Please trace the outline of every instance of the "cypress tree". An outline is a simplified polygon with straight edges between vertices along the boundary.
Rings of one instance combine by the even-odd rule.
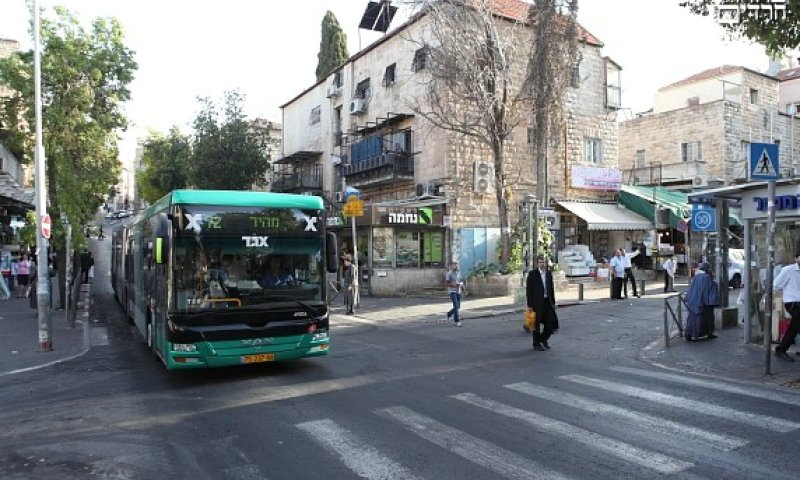
[[[316,69],[316,76],[318,81],[330,74],[334,69],[345,62],[349,56],[347,48],[347,40],[346,35],[340,26],[338,21],[335,16],[331,11],[327,11],[321,23],[321,39],[320,50],[318,54],[318,65]]]

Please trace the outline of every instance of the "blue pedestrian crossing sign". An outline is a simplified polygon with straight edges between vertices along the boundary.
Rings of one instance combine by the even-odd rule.
[[[716,209],[707,205],[699,204],[692,204],[692,212],[691,229],[695,232],[713,232],[717,230],[716,221]]]
[[[750,147],[750,165],[751,179],[772,180],[777,180],[779,177],[779,170],[778,145],[766,143],[752,143]]]

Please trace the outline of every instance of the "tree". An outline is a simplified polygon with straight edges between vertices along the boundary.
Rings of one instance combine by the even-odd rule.
[[[316,77],[318,81],[326,77],[349,58],[346,35],[340,26],[338,20],[331,11],[327,11],[321,23],[321,37],[320,50],[318,54],[318,65],[316,69]]]
[[[129,84],[137,67],[131,50],[125,46],[121,24],[114,18],[96,18],[87,31],[67,9],[56,6],[53,19],[42,15],[41,28],[42,50],[42,121],[46,163],[48,210],[54,221],[53,245],[62,253],[58,264],[63,265],[64,229],[60,222],[60,214],[65,214],[76,229],[88,223],[103,203],[110,186],[116,184],[120,168],[118,159],[117,132],[126,128],[127,120],[121,108],[122,103],[130,98]],[[35,118],[34,107],[34,86],[30,76],[33,69],[33,51],[18,53],[0,61],[0,83],[12,91],[0,110],[0,122],[11,142],[11,148],[25,164],[32,160]]]
[[[178,128],[173,126],[167,136],[157,133],[152,133],[144,143],[142,161],[143,167],[138,174],[137,183],[143,199],[149,203],[153,203],[171,191],[177,189],[186,188],[188,184],[188,172],[191,155],[190,137],[181,134]]]
[[[269,127],[256,126],[247,121],[242,109],[243,96],[236,91],[225,92],[225,104],[222,119],[215,104],[208,98],[199,99],[202,106],[194,121],[194,137],[192,143],[191,161],[188,171],[188,183],[200,189],[221,189],[246,190],[255,185],[260,186],[265,184],[266,180],[265,174],[269,168]]]
[[[459,134],[476,141],[489,151],[494,165],[495,196],[501,233],[500,260],[503,265],[509,261],[511,231],[509,218],[510,198],[510,177],[507,167],[505,145],[514,129],[522,123],[527,113],[528,95],[524,88],[524,75],[528,45],[521,22],[501,20],[495,17],[492,0],[473,0],[468,7],[463,0],[442,0],[423,3],[428,26],[426,38],[411,39],[419,48],[415,62],[424,67],[429,79],[421,96],[411,101],[412,110],[438,128]]]
[[[764,45],[769,54],[779,54],[786,50],[796,49],[800,44],[800,0],[788,0],[784,2],[761,2],[764,7],[771,7],[767,10],[753,10],[747,8],[747,3],[739,0],[688,0],[679,4],[683,7],[689,8],[693,14],[707,16],[713,13],[720,19],[723,14],[736,12],[740,21],[724,21],[719,23],[730,35],[741,36]],[[779,6],[785,6],[785,9],[775,9]],[[760,2],[751,2],[757,4]]]
[[[565,93],[573,67],[578,65],[580,58],[577,45],[577,0],[536,0],[529,12],[529,22],[532,27],[532,49],[528,66],[527,81],[532,104],[531,127],[533,134],[530,140],[537,173],[537,196],[542,205],[549,205],[550,199],[548,181],[549,175],[547,150],[552,141],[561,137],[566,99]]]

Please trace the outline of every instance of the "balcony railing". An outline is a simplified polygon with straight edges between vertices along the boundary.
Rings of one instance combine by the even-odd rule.
[[[414,171],[414,167],[413,156],[403,153],[385,153],[378,156],[370,157],[366,158],[347,166],[343,167],[342,174],[347,177],[376,170],[386,170],[398,175],[413,175]]]
[[[278,174],[274,175],[271,190],[275,192],[312,191],[310,190],[322,190],[323,184],[321,175],[318,173],[293,173],[291,174]]]
[[[696,176],[706,174],[706,166],[704,161],[692,161],[690,162],[681,162],[666,164],[656,163],[650,166],[628,169],[625,174],[624,182],[635,185],[649,185],[667,183],[686,180],[691,180]]]

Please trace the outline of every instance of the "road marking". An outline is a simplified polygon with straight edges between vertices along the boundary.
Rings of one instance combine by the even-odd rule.
[[[507,405],[469,393],[453,395],[453,397],[470,404],[504,416],[523,421],[537,430],[566,437],[574,442],[582,444],[628,462],[666,474],[673,474],[692,467],[693,463],[680,460],[655,452],[650,451],[579,427],[532,412]]]
[[[379,409],[378,413],[398,421],[407,429],[426,440],[483,467],[491,470],[507,478],[526,480],[534,478],[539,479],[564,479],[569,478],[547,467],[509,451],[454,428],[450,427],[402,406]]]
[[[594,413],[621,417],[636,425],[645,429],[680,438],[685,438],[724,451],[729,451],[746,445],[748,441],[737,437],[720,434],[647,414],[596,401],[554,389],[525,382],[506,385],[505,387],[531,396]]]
[[[578,375],[566,375],[559,378],[581,384],[591,386],[609,391],[674,407],[683,406],[691,411],[728,420],[781,432],[789,432],[800,428],[798,423],[769,416],[745,412],[722,406],[678,396],[674,396],[632,386],[585,377]]]
[[[344,464],[360,477],[369,479],[384,480],[398,479],[398,480],[419,478],[410,471],[356,436],[329,419],[314,420],[295,425],[300,429],[306,432],[326,449],[337,455]]]
[[[800,396],[790,394],[773,390],[766,390],[753,387],[748,387],[721,382],[710,379],[706,379],[684,375],[660,372],[656,372],[640,369],[624,367],[611,367],[611,370],[623,373],[664,380],[726,392],[794,405],[800,406]]]

